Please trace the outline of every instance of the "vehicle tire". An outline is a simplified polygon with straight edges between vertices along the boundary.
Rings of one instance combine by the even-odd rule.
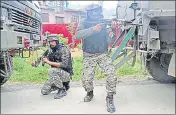
[[[0,77],[0,84],[1,86],[6,83],[9,79],[11,75],[8,77]],[[11,55],[9,59],[10,61],[12,70],[13,72],[13,57]],[[4,70],[5,67],[4,66],[0,68],[0,69]],[[9,72],[10,72],[9,67],[7,67]],[[12,74],[12,73],[11,72],[11,74]]]
[[[154,79],[154,80],[164,83],[174,83],[176,82],[176,78],[171,76],[167,75],[169,64],[169,63],[171,59],[172,54],[163,54],[165,53],[161,54],[157,57],[153,57],[150,61],[147,62],[147,67],[148,71],[150,74]]]
[[[6,83],[9,79],[9,77],[7,78],[1,77],[1,81],[0,84],[1,86]]]

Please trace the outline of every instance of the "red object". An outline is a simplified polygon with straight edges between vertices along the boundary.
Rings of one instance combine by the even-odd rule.
[[[30,44],[30,43],[29,39],[25,38],[24,39],[24,46],[25,48],[29,48]]]
[[[115,39],[117,39],[120,33],[120,28],[116,28],[116,34],[117,38]],[[119,46],[121,43],[123,39],[123,36],[116,45],[117,46]],[[113,44],[109,44],[110,48]]]
[[[43,30],[42,33],[43,34],[48,31],[49,32],[52,34],[63,34],[63,36],[68,38],[68,44],[72,43],[72,37],[70,33],[67,28],[68,24],[43,24],[42,27]],[[74,40],[75,44],[74,45],[75,48],[80,42],[81,44],[81,40]],[[74,31],[74,35],[76,30],[78,24],[77,23]]]

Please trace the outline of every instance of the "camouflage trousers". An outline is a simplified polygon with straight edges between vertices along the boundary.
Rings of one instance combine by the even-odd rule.
[[[57,86],[55,87],[62,88],[63,86],[63,82],[67,82],[70,81],[71,75],[70,77],[70,73],[67,72],[60,68],[52,68],[48,70],[49,77],[47,81],[45,82],[43,87],[41,91],[41,93],[46,95],[50,93],[52,88],[52,86]]]
[[[94,55],[86,57],[84,57],[83,62],[83,69],[82,84],[85,89],[85,91],[89,92],[90,91],[94,89],[93,84],[94,77],[96,66],[99,65],[99,66],[104,73],[105,73],[106,79],[106,87],[107,93],[111,93],[116,94],[116,88],[117,78],[115,76],[115,68],[112,62],[112,59],[106,54],[102,54],[100,55]]]

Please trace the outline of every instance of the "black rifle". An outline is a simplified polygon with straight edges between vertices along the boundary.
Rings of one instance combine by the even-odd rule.
[[[47,57],[49,53],[49,49],[47,49],[37,60],[32,63],[32,66],[37,67],[41,62],[43,58]],[[44,66],[44,64],[46,63],[42,62],[42,66]]]
[[[113,21],[117,23],[119,21],[121,21],[115,18],[111,18],[113,19],[100,19],[99,22],[106,25],[111,26]]]
[[[111,19],[101,19],[98,21],[102,24],[103,24],[111,26],[113,20]]]

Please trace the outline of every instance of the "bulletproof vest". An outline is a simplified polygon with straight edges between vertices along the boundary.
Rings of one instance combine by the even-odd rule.
[[[55,52],[51,52],[48,57],[49,57],[49,60],[53,62],[61,62],[62,61],[61,58],[61,54],[60,50],[62,47],[66,47],[65,46],[61,44],[57,49]],[[73,75],[73,71],[72,68],[73,70],[72,65],[72,60],[71,55],[70,53],[68,65],[66,68],[61,68],[66,71],[72,75]],[[51,67],[53,67],[52,65]]]
[[[107,37],[106,32],[106,27],[103,27],[100,32],[98,32],[84,39],[83,40],[83,51],[91,54],[98,53],[104,53],[108,51],[108,41],[106,35]],[[86,19],[84,23],[85,30],[86,29],[92,27],[98,24],[100,22],[96,21],[91,21],[88,19]]]

